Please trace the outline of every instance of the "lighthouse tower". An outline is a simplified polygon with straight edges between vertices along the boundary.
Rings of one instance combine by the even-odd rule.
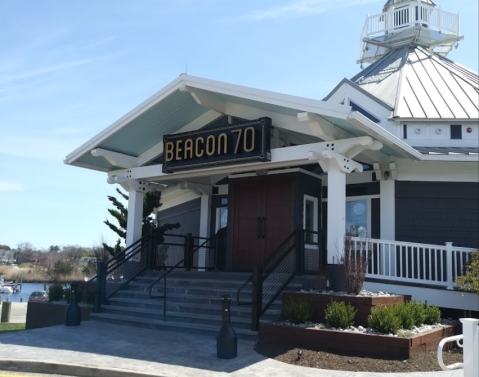
[[[392,50],[406,46],[420,46],[441,55],[446,56],[455,44],[463,38],[459,33],[459,15],[444,11],[431,0],[387,0],[382,13],[367,17],[360,40],[360,58],[357,63],[371,63],[379,59]]]

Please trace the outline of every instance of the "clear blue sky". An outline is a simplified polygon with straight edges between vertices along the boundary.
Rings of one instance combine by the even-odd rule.
[[[21,242],[29,242],[38,248],[47,248],[51,245],[73,245],[92,246],[99,243],[101,236],[113,243],[115,236],[102,222],[108,217],[106,196],[114,193],[114,187],[106,183],[106,174],[64,165],[65,156],[184,72],[197,76],[306,97],[321,99],[344,77],[350,78],[358,72],[359,38],[367,14],[381,13],[385,0],[131,0],[72,0],[66,1],[0,0],[0,243],[15,247]],[[478,0],[436,0],[443,10],[461,14],[461,32],[466,38],[448,57],[478,72]]]

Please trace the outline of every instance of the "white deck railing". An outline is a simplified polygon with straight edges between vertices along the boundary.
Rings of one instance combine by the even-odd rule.
[[[365,39],[373,38],[414,27],[419,26],[441,33],[459,36],[460,28],[459,15],[444,11],[439,7],[433,7],[419,2],[413,3],[403,7],[394,9],[392,8],[387,12],[367,17],[361,37],[361,57],[364,52],[367,45]]]
[[[450,289],[454,289],[456,277],[463,274],[466,263],[470,260],[475,249],[453,246],[450,241],[444,245],[434,245],[375,239],[367,239],[356,237],[351,238],[353,250],[359,251],[370,259],[366,277],[398,282],[404,282],[424,284]]]
[[[445,338],[438,344],[437,355],[438,363],[443,370],[452,370],[462,368],[464,369],[464,377],[475,377],[479,376],[479,320],[477,319],[466,318],[460,320],[463,325],[463,334],[451,337]],[[442,354],[444,345],[449,342],[453,342],[456,341],[459,347],[463,348],[463,363],[457,363],[446,366],[443,361]],[[462,345],[460,342],[462,340]]]
[[[370,16],[367,17],[363,30],[363,37],[369,38],[384,33],[392,33],[408,27],[415,27],[419,25],[437,31],[459,35],[459,15],[444,11],[439,8],[432,7],[424,4],[420,5],[413,3],[408,6],[389,10],[388,12]]]

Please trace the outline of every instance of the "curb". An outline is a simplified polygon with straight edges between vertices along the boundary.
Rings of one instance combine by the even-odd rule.
[[[47,361],[29,360],[24,360],[0,359],[0,370],[19,372],[53,374],[58,374],[79,377],[155,377],[169,377],[164,374],[158,374],[142,373],[130,370],[110,368],[106,368],[95,365],[91,365],[68,363],[63,363]]]

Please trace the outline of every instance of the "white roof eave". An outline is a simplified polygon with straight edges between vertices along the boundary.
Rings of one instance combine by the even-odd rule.
[[[336,104],[284,94],[273,92],[237,85],[182,74],[176,79],[146,100],[98,134],[67,155],[64,161],[67,164],[72,164],[79,158],[93,149],[97,147],[104,141],[123,128],[128,126],[129,123],[146,112],[150,109],[175,92],[188,87],[206,90],[216,93],[269,104],[294,109],[300,111],[307,111],[321,115],[333,117],[346,120],[350,111],[350,106]]]

